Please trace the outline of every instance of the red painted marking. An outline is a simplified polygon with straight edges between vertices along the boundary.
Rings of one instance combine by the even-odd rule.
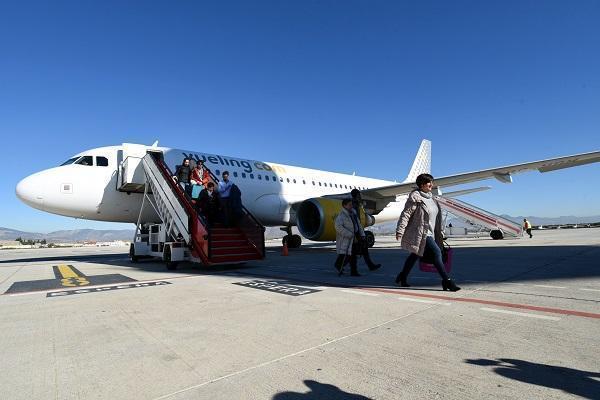
[[[573,310],[569,310],[536,306],[496,301],[485,300],[474,298],[458,298],[454,297],[430,294],[414,293],[405,291],[379,288],[373,288],[361,287],[356,289],[368,291],[388,293],[408,296],[428,298],[439,299],[447,301],[465,302],[489,305],[493,305],[501,307],[523,309],[557,314],[577,316],[598,319],[600,319],[600,314]]]

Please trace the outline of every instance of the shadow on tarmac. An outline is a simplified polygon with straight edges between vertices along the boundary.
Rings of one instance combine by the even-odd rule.
[[[488,359],[479,359],[465,360],[466,363],[481,366],[494,366],[493,371],[499,375],[507,378],[534,385],[555,389],[588,399],[598,399],[600,394],[600,381],[594,380],[600,377],[600,372],[583,371],[575,369],[564,367],[541,364],[515,359],[500,358],[496,360]]]
[[[570,279],[578,278],[587,279],[600,277],[600,270],[594,264],[600,256],[600,246],[571,246],[488,247],[455,247],[453,266],[450,275],[459,284],[470,281],[494,283]],[[339,278],[333,265],[336,255],[334,249],[315,249],[311,246],[304,246],[299,249],[291,249],[288,257],[280,257],[281,247],[271,247],[266,260],[244,264],[223,265],[206,267],[187,262],[180,263],[176,271],[168,271],[173,274],[228,275],[234,274],[239,277],[258,278],[272,280],[283,280],[310,285],[328,285],[336,287],[358,287],[400,288],[394,282],[396,276],[401,270],[408,253],[398,249],[375,248],[369,249],[374,262],[383,264],[382,268],[374,273],[368,271],[363,259],[359,259],[359,271],[362,277],[350,278],[347,274]],[[123,267],[120,273],[127,274],[127,269],[157,272],[167,272],[165,264],[156,259],[142,260],[132,264],[125,252],[96,255],[70,255],[39,257],[35,256],[1,260],[0,264],[22,262],[47,262],[51,263],[88,262]],[[404,290],[441,290],[440,277],[435,273],[421,272],[416,264],[408,279],[413,287]]]
[[[331,384],[325,384],[312,380],[304,380],[304,384],[311,390],[305,393],[295,392],[282,392],[273,396],[272,400],[325,400],[323,399],[332,400],[371,400],[371,398],[356,394],[346,392]]]

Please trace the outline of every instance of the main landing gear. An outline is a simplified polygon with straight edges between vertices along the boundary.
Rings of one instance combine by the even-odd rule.
[[[301,236],[296,234],[292,234],[292,229],[288,226],[289,227],[285,227],[279,228],[283,231],[287,233],[287,235],[283,237],[282,242],[284,245],[287,243],[288,248],[298,248],[300,247],[302,242],[302,238]]]

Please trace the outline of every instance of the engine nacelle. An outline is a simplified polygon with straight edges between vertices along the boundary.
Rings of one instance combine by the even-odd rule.
[[[302,202],[298,208],[296,215],[296,221],[299,232],[307,239],[315,241],[332,241],[336,239],[335,220],[342,209],[341,200],[336,199],[312,198]],[[363,227],[372,226],[375,222],[375,218],[363,212],[361,214],[361,223]]]

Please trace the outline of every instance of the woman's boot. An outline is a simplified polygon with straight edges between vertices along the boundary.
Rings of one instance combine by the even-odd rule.
[[[401,273],[397,276],[397,277],[395,281],[396,283],[397,284],[402,287],[408,287],[412,286],[407,282],[407,277]]]
[[[448,290],[453,292],[458,291],[461,289],[461,288],[456,285],[451,279],[445,279],[443,280],[442,281],[442,286],[444,291]]]

